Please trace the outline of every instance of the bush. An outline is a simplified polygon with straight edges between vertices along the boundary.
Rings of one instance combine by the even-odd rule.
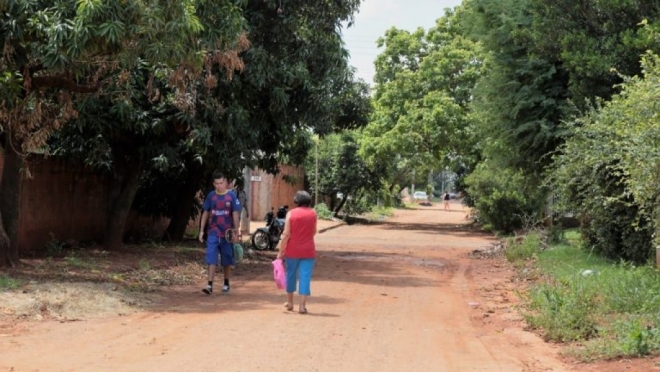
[[[369,197],[363,196],[355,196],[349,200],[347,200],[343,207],[344,214],[347,216],[353,215],[351,216],[359,215],[363,214],[371,210],[372,205],[376,203],[370,202]]]
[[[638,204],[626,190],[625,183],[625,178],[621,173],[616,171],[618,163],[612,162],[593,167],[580,164],[572,164],[570,169],[563,169],[564,173],[556,182],[563,185],[561,195],[564,200],[562,203],[577,206],[577,213],[582,216],[581,231],[585,244],[595,252],[609,259],[631,261],[639,264],[647,262],[655,256],[652,247],[653,224],[649,215],[642,212]]]
[[[318,203],[314,208],[316,212],[319,219],[330,220],[334,217],[332,211],[330,211],[325,203]]]
[[[616,260],[620,259],[634,262],[639,264],[648,262],[653,256],[652,241],[653,233],[652,224],[647,222],[647,216],[639,217],[639,209],[633,204],[627,204],[616,201],[616,202],[600,204],[594,203],[589,203],[587,212],[589,217],[584,219],[581,230],[585,243],[596,252],[608,258]]]
[[[543,191],[538,185],[532,184],[519,172],[490,166],[486,163],[482,163],[465,180],[471,203],[479,214],[480,222],[491,226],[494,231],[509,233],[523,226],[523,216],[535,216],[540,210],[545,200]]]

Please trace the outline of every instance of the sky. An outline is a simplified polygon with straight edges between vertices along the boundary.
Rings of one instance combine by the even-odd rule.
[[[361,78],[369,84],[373,86],[374,62],[377,56],[382,50],[376,47],[376,40],[385,34],[385,31],[392,27],[412,31],[420,27],[427,30],[435,25],[435,21],[443,15],[445,8],[452,8],[461,4],[462,0],[364,0],[361,5],[359,13],[355,15],[355,21],[353,26],[343,30],[344,41],[350,54],[350,64],[357,69],[357,77]]]

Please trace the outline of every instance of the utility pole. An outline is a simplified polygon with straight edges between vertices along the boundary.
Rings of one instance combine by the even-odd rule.
[[[444,170],[442,171],[441,172],[441,183],[442,187],[441,194],[444,194],[445,190],[445,177],[446,175]]]
[[[412,202],[414,200],[415,186],[415,169],[413,169],[412,172],[412,178],[411,191],[410,198]]]
[[[241,213],[241,231],[249,235],[250,231],[250,222],[252,215],[250,208],[252,195],[251,194],[251,169],[246,166],[243,171],[243,186],[247,201],[246,200],[246,205],[243,206],[243,210]]]

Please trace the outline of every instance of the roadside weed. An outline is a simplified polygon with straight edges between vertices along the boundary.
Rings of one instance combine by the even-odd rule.
[[[89,259],[76,255],[71,255],[73,256],[66,257],[65,260],[70,267],[81,269],[92,269],[96,268],[96,265],[94,260],[93,259]]]
[[[612,262],[593,254],[583,245],[576,232],[570,231],[565,234],[565,240],[537,254],[536,266],[542,274],[541,278],[532,286],[524,297],[525,307],[523,315],[531,328],[537,330],[545,340],[570,343],[571,347],[567,353],[584,361],[615,358],[651,355],[660,353],[660,271],[649,265],[637,266],[624,262]],[[522,248],[526,239],[510,255],[517,259],[528,256],[532,251],[530,247]]]
[[[506,258],[513,263],[519,263],[530,259],[536,255],[541,245],[541,239],[538,233],[532,232],[523,236],[509,238],[505,254]]]
[[[147,271],[151,269],[151,266],[149,261],[145,259],[141,259],[139,263],[139,269],[142,271]]]
[[[11,276],[5,275],[0,275],[0,290],[10,290],[19,288],[22,284],[20,280],[9,277]]]
[[[316,212],[319,219],[326,220],[331,220],[333,216],[333,212],[329,209],[325,203],[318,203],[314,208]]]
[[[596,327],[595,310],[597,306],[597,297],[595,291],[588,284],[578,281],[554,281],[549,283],[540,285],[532,288],[529,298],[528,309],[523,315],[531,327],[535,329],[540,329],[543,337],[546,341],[565,342],[587,339],[596,334]]]

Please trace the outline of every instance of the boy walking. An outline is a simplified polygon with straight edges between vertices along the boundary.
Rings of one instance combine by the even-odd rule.
[[[222,293],[229,293],[231,270],[234,264],[233,249],[233,244],[240,239],[239,218],[242,207],[236,196],[227,190],[228,180],[222,173],[216,172],[213,176],[213,185],[215,190],[210,192],[207,196],[202,207],[203,211],[201,221],[199,241],[204,243],[204,236],[205,228],[208,221],[208,230],[206,246],[206,262],[208,266],[208,284],[202,291],[208,295],[212,294],[215,271],[218,264],[218,254],[220,258],[220,263],[223,269],[224,281],[222,289]],[[226,239],[227,233],[230,229],[232,232],[231,241]]]

